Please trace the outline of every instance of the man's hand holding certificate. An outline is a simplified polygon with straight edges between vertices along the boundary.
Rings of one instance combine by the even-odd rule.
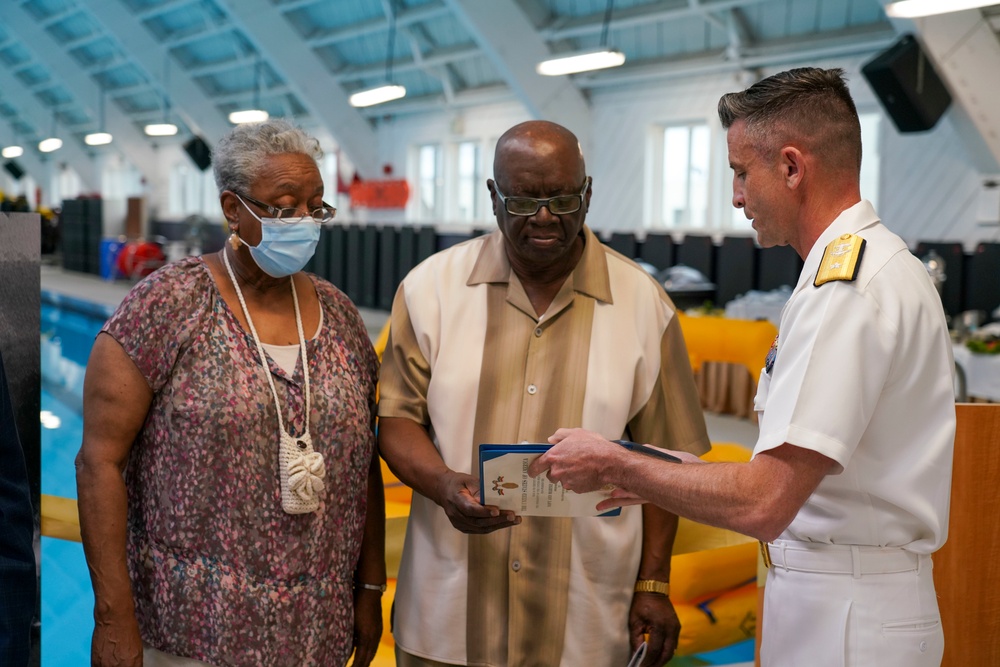
[[[511,510],[520,516],[577,517],[602,515],[611,516],[620,514],[620,509],[602,513],[596,509],[598,503],[610,497],[611,488],[584,493],[578,493],[567,490],[560,484],[553,484],[544,476],[532,478],[528,474],[529,465],[552,446],[545,444],[481,444],[479,450],[480,476],[480,498],[484,505],[493,505],[503,510]]]
[[[557,481],[551,481],[548,475],[538,474],[536,460],[548,451],[553,445],[541,444],[481,444],[479,452],[480,466],[480,496],[481,502],[525,516],[553,516],[568,517],[591,516],[615,516],[620,514],[620,506],[609,510],[606,501],[613,496],[622,500],[620,504],[636,504],[644,501],[628,494],[624,494],[610,485],[601,486],[596,482],[586,482],[580,490],[571,489]],[[626,450],[678,463],[681,460],[658,449],[623,440],[610,441]]]
[[[672,463],[703,463],[697,456],[683,452],[675,452],[623,440],[607,440],[601,434],[577,428],[573,429],[560,429],[548,439],[552,446],[529,465],[528,475],[533,478],[544,478],[553,483],[561,484],[563,488],[582,493],[604,490],[610,494],[597,507],[599,512],[631,505],[642,504],[648,501],[626,488],[610,486],[609,482],[619,478],[610,473],[633,463],[638,459],[648,457]]]

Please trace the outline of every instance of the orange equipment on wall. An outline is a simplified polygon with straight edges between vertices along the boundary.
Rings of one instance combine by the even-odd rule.
[[[350,193],[351,205],[356,208],[399,209],[404,208],[408,200],[410,192],[408,182],[404,179],[385,179],[381,180],[355,180],[350,186]]]

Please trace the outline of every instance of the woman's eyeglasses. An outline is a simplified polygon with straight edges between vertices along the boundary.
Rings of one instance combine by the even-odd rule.
[[[254,204],[267,212],[268,216],[290,224],[304,221],[307,217],[317,224],[324,224],[332,221],[335,217],[337,209],[323,202],[321,206],[308,212],[308,216],[304,216],[298,208],[291,207],[279,208],[271,206],[244,194],[237,194],[242,198]]]

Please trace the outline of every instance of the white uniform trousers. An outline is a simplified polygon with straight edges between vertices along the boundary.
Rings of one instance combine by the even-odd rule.
[[[934,588],[931,557],[901,550],[807,543],[776,540],[769,548],[772,564],[766,580],[761,657],[762,667],[939,667],[945,642]]]

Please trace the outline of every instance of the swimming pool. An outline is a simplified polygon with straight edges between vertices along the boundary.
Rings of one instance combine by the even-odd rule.
[[[82,440],[82,389],[86,363],[93,340],[110,313],[109,309],[92,304],[83,304],[43,291],[40,330],[42,390],[41,401],[41,454],[42,468],[41,493],[76,499],[74,458]],[[93,626],[93,594],[81,544],[48,537],[41,537],[41,617],[43,631],[41,641],[41,663],[43,667],[73,667],[89,664],[90,642]]]

